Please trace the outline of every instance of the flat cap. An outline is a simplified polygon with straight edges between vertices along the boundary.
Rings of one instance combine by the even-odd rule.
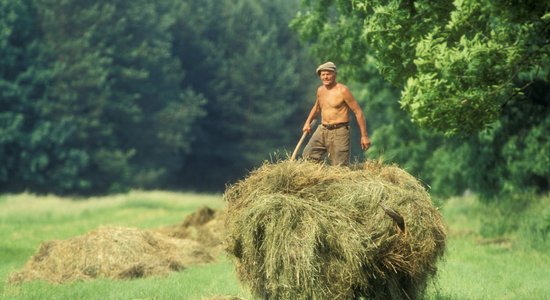
[[[316,70],[317,74],[320,75],[318,74],[322,71],[332,71],[336,73],[337,71],[336,65],[332,62],[329,61],[329,62],[324,63],[319,66]]]

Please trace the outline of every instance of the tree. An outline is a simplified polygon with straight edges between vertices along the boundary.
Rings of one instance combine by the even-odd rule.
[[[190,89],[180,88],[183,71],[177,58],[172,55],[173,38],[172,30],[180,2],[168,0],[153,3],[146,1],[120,1],[31,0],[0,3],[8,18],[2,23],[4,47],[0,47],[11,59],[1,60],[11,65],[2,76],[2,83],[8,86],[0,101],[7,104],[2,116],[8,126],[1,128],[7,134],[0,144],[0,153],[5,154],[7,162],[0,172],[0,184],[13,190],[23,189],[44,192],[89,194],[124,191],[131,187],[159,187],[179,166],[182,156],[189,151],[192,138],[191,126],[200,113],[205,98]]]
[[[312,43],[314,55],[326,59],[336,60],[351,80],[368,83],[365,88],[371,102],[363,104],[375,118],[372,153],[378,153],[402,165],[429,185],[435,194],[448,196],[460,193],[467,189],[479,192],[488,199],[494,196],[525,191],[546,192],[549,188],[550,163],[548,159],[549,141],[544,134],[548,129],[550,103],[548,99],[549,73],[550,3],[543,1],[386,1],[305,0],[305,7],[292,22],[292,26],[304,40]],[[376,83],[377,77],[372,66],[395,88]],[[400,98],[400,106],[409,114],[403,114],[394,100]],[[423,128],[413,127],[408,118]]]
[[[250,0],[222,1],[187,1],[176,28],[175,35],[178,39],[176,50],[188,75],[183,82],[184,86],[189,86],[209,99],[205,106],[206,116],[197,123],[196,131],[197,137],[192,147],[192,153],[186,157],[181,173],[182,180],[191,188],[199,189],[222,190],[227,182],[234,181],[278,151],[290,148],[299,136],[305,112],[311,104],[306,93],[313,92],[312,82],[315,78],[313,68],[304,49],[287,26],[292,14],[292,1],[254,1]]]
[[[414,125],[395,100],[399,95],[399,91],[391,86],[380,77],[372,74],[366,84],[354,84],[353,89],[359,91],[357,97],[362,103],[369,122],[369,128],[373,129],[372,139],[373,145],[368,153],[369,157],[381,156],[386,161],[395,162],[429,186],[433,196],[446,197],[460,194],[467,190],[477,191],[486,200],[491,200],[495,197],[527,192],[544,193],[550,189],[550,139],[546,133],[550,128],[550,84],[539,81],[534,82],[526,88],[524,94],[510,100],[498,121],[491,124],[491,128],[467,137],[456,136],[448,137]]]
[[[396,87],[389,84],[378,74],[372,70],[367,83],[352,83],[352,89],[358,92],[356,96],[361,102],[368,120],[373,143],[367,154],[369,158],[395,163],[421,180],[434,196],[446,197],[458,194],[467,189],[470,183],[467,174],[469,170],[464,153],[470,149],[463,144],[461,138],[453,137],[445,138],[442,134],[433,132],[419,127],[412,123],[406,112],[402,110],[396,100],[399,96],[399,91]]]
[[[293,28],[299,32],[303,39],[314,43],[317,55],[323,57],[329,56],[344,63],[353,73],[356,79],[361,80],[361,74],[368,62],[368,54],[373,56],[382,75],[395,85],[402,87],[401,104],[408,112],[415,123],[441,131],[448,135],[466,135],[479,131],[498,119],[507,103],[523,89],[514,84],[520,73],[530,72],[534,77],[549,81],[550,25],[550,3],[546,1],[487,1],[481,2],[473,0],[449,1],[426,1],[400,0],[380,1],[311,0],[305,2],[307,8],[294,19]]]
[[[1,0],[0,5],[0,142],[0,189],[5,190],[9,188],[16,190],[25,187],[31,172],[40,168],[46,160],[42,153],[37,153],[23,157],[30,147],[30,143],[36,139],[36,135],[32,135],[29,129],[32,125],[34,99],[38,97],[51,76],[51,72],[40,63],[43,52],[38,41],[42,32],[38,30],[37,13],[32,0]]]

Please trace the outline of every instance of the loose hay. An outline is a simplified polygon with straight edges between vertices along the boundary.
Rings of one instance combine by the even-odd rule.
[[[227,233],[225,226],[225,211],[217,211],[206,206],[199,209],[185,218],[181,224],[158,229],[157,231],[165,235],[176,238],[185,239],[190,239],[198,242],[210,250],[213,255],[216,255],[222,252],[222,242]]]
[[[228,202],[227,221],[229,233],[227,241],[229,253],[235,257],[237,273],[240,279],[248,284],[257,296],[268,299],[352,299],[362,297],[384,299],[388,298],[397,299],[415,298],[422,295],[429,277],[435,274],[437,260],[444,252],[446,235],[440,214],[433,205],[427,192],[415,178],[397,166],[386,166],[373,161],[352,168],[327,166],[303,161],[284,161],[274,164],[267,163],[251,173],[249,177],[227,188],[223,198]],[[403,232],[379,205],[395,210],[406,221]]]
[[[18,283],[35,280],[42,280],[54,283],[61,283],[79,280],[84,280],[102,277],[116,279],[123,279],[143,277],[154,275],[163,275],[173,271],[179,271],[190,264],[206,263],[213,260],[212,256],[198,243],[193,240],[169,238],[159,233],[131,228],[115,227],[105,227],[68,240],[50,241],[42,243],[38,251],[26,264],[22,270],[11,275],[8,281],[12,283]]]

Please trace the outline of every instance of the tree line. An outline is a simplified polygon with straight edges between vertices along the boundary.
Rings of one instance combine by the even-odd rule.
[[[349,86],[365,111],[373,145],[365,157],[397,163],[427,184],[434,194],[448,196],[471,190],[490,196],[524,191],[547,192],[550,186],[550,114],[549,69],[550,5],[543,1],[510,2],[506,1],[382,1],[310,0],[301,4],[294,0],[114,1],[96,0],[0,0],[0,190],[6,192],[30,191],[63,194],[90,194],[122,192],[132,188],[159,188],[219,191],[266,160],[294,149],[307,112],[312,105],[317,79],[313,70],[320,63],[331,59],[339,66],[339,79]],[[363,159],[357,147],[353,153]]]
[[[12,192],[25,190],[63,194],[90,194],[120,192],[132,188],[187,188],[223,190],[225,182],[237,179],[278,149],[284,149],[297,135],[310,86],[315,79],[308,55],[287,25],[297,5],[292,1],[219,0],[191,1],[163,0],[159,1],[1,0],[0,12],[0,190]]]
[[[451,1],[396,0],[386,1],[310,0],[291,24],[303,40],[311,42],[315,56],[342,61],[349,78],[366,85],[374,131],[372,151],[399,163],[428,184],[434,193],[442,195],[455,195],[467,190],[478,192],[490,199],[494,196],[526,192],[545,193],[550,189],[550,101],[550,1],[479,1],[473,0]]]

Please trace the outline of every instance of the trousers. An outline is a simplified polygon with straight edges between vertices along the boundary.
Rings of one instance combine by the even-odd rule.
[[[349,125],[343,126],[333,129],[329,129],[320,124],[311,137],[308,143],[305,147],[302,155],[304,159],[314,160],[319,162],[323,160],[326,154],[332,166],[333,165],[342,165],[346,166],[349,165],[350,157],[350,138]]]

